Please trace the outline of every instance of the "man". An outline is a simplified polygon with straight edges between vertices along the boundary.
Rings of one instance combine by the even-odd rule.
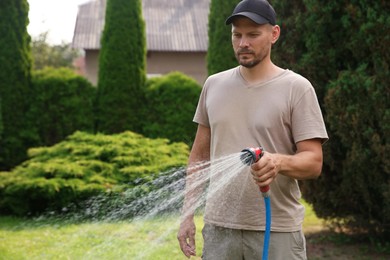
[[[308,80],[292,71],[278,67],[271,60],[271,49],[280,36],[280,28],[276,23],[276,15],[272,6],[266,0],[242,0],[225,23],[232,26],[232,44],[239,66],[235,68],[210,76],[205,82],[194,119],[199,125],[189,159],[190,166],[200,161],[211,160],[230,153],[236,153],[247,147],[255,147],[262,146],[266,151],[262,158],[232,182],[227,189],[207,199],[204,219],[205,225],[202,232],[204,240],[203,260],[252,259],[261,259],[265,226],[264,204],[259,191],[259,187],[270,185],[270,196],[272,208],[272,224],[268,258],[274,260],[306,259],[305,239],[301,229],[304,216],[304,206],[299,202],[301,194],[298,185],[298,180],[317,178],[321,172],[323,159],[322,144],[328,137],[314,89]],[[183,218],[178,235],[180,246],[184,254],[188,257],[195,254],[195,227],[192,213]],[[251,176],[250,181],[246,181],[246,176]]]

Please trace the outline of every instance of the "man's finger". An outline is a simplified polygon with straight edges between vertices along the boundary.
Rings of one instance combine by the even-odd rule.
[[[191,255],[195,256],[196,255],[195,244],[195,240],[194,236],[190,236],[189,239],[189,244],[188,244]]]
[[[191,251],[189,249],[190,247],[186,241],[186,239],[184,238],[180,238],[180,237],[178,238],[180,247],[185,256],[188,258],[191,256]]]

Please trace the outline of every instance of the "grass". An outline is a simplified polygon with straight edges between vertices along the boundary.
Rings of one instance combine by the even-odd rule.
[[[73,223],[59,222],[53,219],[49,219],[37,221],[29,219],[25,220],[17,218],[7,217],[0,217],[0,259],[98,259],[159,259],[163,260],[170,259],[185,259],[179,249],[176,237],[177,227],[177,218],[157,219],[143,221],[106,223],[102,222]],[[196,219],[198,227],[202,225],[202,220],[199,215]],[[197,244],[201,245],[201,237],[199,233],[197,236]],[[199,248],[199,255],[202,249]]]
[[[165,218],[157,218],[150,220],[128,222],[124,221],[111,223],[101,222],[71,223],[71,221],[51,219],[36,220],[7,217],[0,217],[0,259],[8,260],[39,259],[130,259],[177,260],[186,259],[182,254],[178,246],[176,235],[178,224],[178,217],[172,217]],[[366,244],[354,244],[350,237],[332,232],[325,227],[323,221],[317,217],[309,205],[306,205],[306,216],[304,226],[304,230],[307,236],[309,259],[390,259],[388,254],[378,254],[376,250],[371,248]],[[203,225],[202,216],[196,216],[197,228],[197,255],[201,255],[202,245],[201,229]]]

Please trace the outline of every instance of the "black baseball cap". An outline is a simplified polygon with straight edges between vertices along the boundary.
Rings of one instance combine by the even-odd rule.
[[[238,16],[245,16],[253,21],[258,24],[264,24],[268,23],[272,25],[276,25],[276,14],[273,8],[268,1],[264,0],[244,0],[239,2],[235,8],[231,16],[229,16],[225,22],[227,25],[231,24],[234,18]]]

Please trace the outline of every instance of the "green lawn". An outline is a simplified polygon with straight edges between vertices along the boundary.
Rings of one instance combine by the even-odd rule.
[[[101,222],[78,223],[78,224],[55,220],[26,220],[8,217],[0,217],[0,259],[77,259],[144,259],[163,260],[186,259],[182,254],[178,246],[176,235],[178,224],[178,218],[174,217],[155,219],[146,221],[122,222],[109,223]],[[321,226],[321,220],[316,217],[311,208],[307,205],[305,227],[316,226]],[[197,254],[201,255],[202,244],[201,229],[203,225],[202,216],[197,216]]]
[[[178,246],[176,235],[178,225],[176,218],[162,219],[157,219],[146,221],[103,223],[105,222],[74,224],[69,224],[51,220],[36,221],[32,220],[25,220],[7,217],[0,217],[0,259],[121,259],[184,259]],[[199,248],[197,252],[201,252],[201,236],[199,232],[197,236]],[[197,217],[198,231],[200,232],[202,221],[201,217]]]

